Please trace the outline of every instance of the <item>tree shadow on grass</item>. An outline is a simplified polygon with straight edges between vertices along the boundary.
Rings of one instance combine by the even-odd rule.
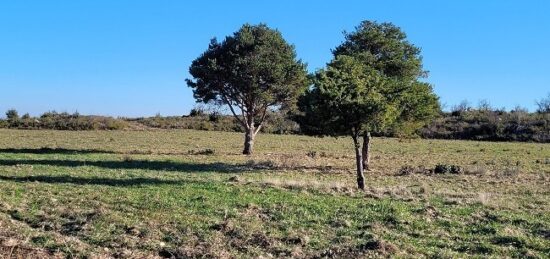
[[[29,148],[12,148],[0,149],[0,153],[24,154],[112,154],[117,152],[105,150],[93,149],[77,149],[55,148],[49,148],[45,147],[43,148],[39,148],[35,149]]]
[[[90,166],[109,169],[139,169],[144,170],[169,171],[191,173],[209,172],[226,173],[233,173],[247,171],[249,170],[243,165],[238,165],[222,163],[193,163],[185,162],[163,161],[135,160],[126,161],[106,160],[95,161],[73,160],[22,160],[0,159],[0,166],[33,165],[42,165],[64,167],[75,167]]]
[[[124,179],[120,178],[85,178],[69,176],[65,175],[61,176],[49,176],[45,175],[41,176],[6,176],[0,175],[0,180],[19,182],[34,182],[62,184],[67,183],[67,184],[84,185],[96,185],[117,186],[121,187],[130,186],[147,185],[176,184],[184,184],[196,181],[180,180],[167,180],[155,178],[128,178]]]

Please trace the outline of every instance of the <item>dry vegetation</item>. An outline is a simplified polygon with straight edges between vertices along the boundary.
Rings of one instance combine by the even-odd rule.
[[[0,130],[0,258],[87,257],[261,257],[360,257],[393,255],[407,257],[429,256],[452,257],[550,257],[550,146],[546,144],[429,140],[405,140],[376,138],[373,153],[373,170],[367,173],[367,191],[359,192],[355,189],[354,158],[350,139],[316,138],[300,136],[260,135],[256,141],[256,154],[250,157],[241,155],[242,135],[237,133],[194,131],[99,131],[79,132]],[[438,165],[459,167],[456,173],[437,174],[433,169]]]

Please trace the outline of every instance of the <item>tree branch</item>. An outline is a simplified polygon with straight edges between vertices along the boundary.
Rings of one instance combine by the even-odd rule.
[[[267,110],[269,106],[270,105],[265,105],[265,107],[263,109],[263,113],[261,118],[259,122],[258,128],[256,129],[255,134],[257,134],[259,132],[263,125],[264,120],[267,114]]]
[[[223,94],[221,94],[222,99],[226,102],[235,118],[241,123],[241,125],[247,129],[249,128],[247,124],[237,115],[232,105],[232,102]],[[244,114],[244,111],[243,112]]]

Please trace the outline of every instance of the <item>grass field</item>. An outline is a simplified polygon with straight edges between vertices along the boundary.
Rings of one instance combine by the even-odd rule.
[[[177,257],[360,257],[377,256],[420,257],[550,257],[550,145],[546,144],[427,140],[404,140],[376,138],[373,143],[372,171],[367,172],[367,191],[359,192],[355,189],[354,160],[351,139],[315,138],[301,136],[259,135],[256,141],[256,154],[249,157],[241,155],[243,135],[233,133],[197,131],[111,131],[81,132],[0,130],[0,257]],[[437,164],[450,164],[464,167],[463,174],[452,174],[398,173],[403,166],[432,168]]]

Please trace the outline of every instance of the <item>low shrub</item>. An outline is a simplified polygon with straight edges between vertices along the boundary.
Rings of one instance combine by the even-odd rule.
[[[441,164],[437,164],[434,169],[434,173],[439,174],[458,174],[463,173],[463,169],[459,166],[455,165]]]
[[[12,111],[9,118],[6,122],[0,123],[0,126],[9,128],[26,129],[40,129],[63,130],[120,130],[128,127],[128,122],[121,119],[116,119],[111,117],[95,116],[82,116],[77,113],[74,114],[62,113],[53,112],[47,112],[38,117],[32,117],[27,114],[20,118],[15,119]]]

